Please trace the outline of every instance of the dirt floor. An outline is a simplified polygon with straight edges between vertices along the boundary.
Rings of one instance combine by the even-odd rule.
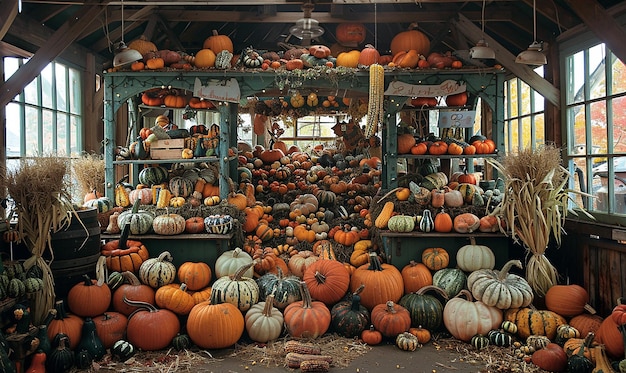
[[[446,372],[462,373],[477,372],[542,372],[532,364],[524,363],[512,356],[513,348],[488,347],[480,351],[474,350],[469,344],[448,338],[435,339],[413,352],[400,351],[390,340],[376,346],[368,346],[354,340],[332,336],[328,336],[318,341],[323,353],[333,356],[334,362],[329,372],[385,373],[406,372],[441,373]],[[187,351],[178,352],[174,350],[140,353],[126,362],[113,361],[109,355],[88,370],[72,370],[76,372],[193,372],[236,373],[256,372],[262,373],[299,372],[299,369],[289,369],[284,364],[283,340],[263,346],[250,344],[246,345],[239,345],[229,349],[205,351],[194,348]]]

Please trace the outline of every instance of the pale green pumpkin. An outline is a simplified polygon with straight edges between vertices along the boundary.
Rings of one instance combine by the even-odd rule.
[[[406,215],[395,215],[390,218],[387,225],[390,231],[397,232],[410,232],[414,230],[415,226],[415,217]]]

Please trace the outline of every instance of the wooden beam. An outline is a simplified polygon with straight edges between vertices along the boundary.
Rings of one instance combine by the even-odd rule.
[[[35,78],[42,70],[46,66],[60,54],[66,47],[72,43],[75,39],[99,14],[105,10],[106,6],[99,4],[83,7],[63,25],[49,38],[48,42],[39,49],[27,63],[23,66],[5,82],[0,85],[0,106],[5,106]]]
[[[0,0],[0,9],[3,9],[3,12],[0,12],[0,24],[3,26],[0,26],[0,40],[2,40],[7,33],[18,13],[18,0]]]
[[[536,73],[529,67],[525,65],[516,63],[515,60],[516,56],[514,55],[488,35],[483,35],[489,45],[495,52],[497,61],[509,71],[531,86],[536,91],[557,108],[560,107],[560,91],[547,81]],[[464,32],[468,39],[475,43],[483,37],[482,30],[464,16],[458,13],[458,18],[453,19],[452,23]]]
[[[623,40],[626,40],[626,32],[614,18],[595,0],[564,0],[577,14],[594,34],[607,45],[607,46],[622,62],[626,63],[626,45]]]

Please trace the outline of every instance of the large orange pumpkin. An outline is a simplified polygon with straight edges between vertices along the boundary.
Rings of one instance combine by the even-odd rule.
[[[350,277],[347,271],[345,271],[341,262],[334,260],[322,259],[315,262],[306,268],[303,279],[313,298],[321,301],[330,306],[342,299],[346,295],[350,282]]]
[[[348,46],[355,47],[364,42],[365,40],[367,31],[365,25],[361,23],[339,23],[336,28],[336,38],[339,43],[344,46]]]
[[[427,55],[430,49],[430,41],[427,36],[420,31],[416,30],[417,25],[416,23],[412,23],[407,31],[402,31],[393,37],[390,48],[393,56],[402,51],[415,50],[422,55]]]
[[[201,348],[210,349],[220,349],[232,346],[240,339],[245,329],[244,318],[240,310],[234,305],[230,303],[212,304],[208,301],[195,305],[189,314],[186,325],[187,331],[192,341]]]
[[[234,49],[232,40],[228,36],[224,35],[219,35],[217,30],[213,30],[212,35],[206,38],[203,44],[203,49],[210,49],[216,54],[224,50],[226,50],[233,54]]]
[[[370,263],[362,265],[354,271],[351,278],[350,291],[353,292],[364,283],[365,287],[361,294],[361,304],[370,310],[374,308],[376,305],[385,303],[388,301],[398,302],[404,293],[404,285],[402,276],[399,270],[394,266],[390,264],[382,264],[376,253],[370,253]]]
[[[331,314],[329,309],[323,302],[317,301],[313,301],[307,287],[301,281],[300,290],[303,301],[297,301],[290,304],[284,309],[284,319],[285,327],[289,335],[295,338],[316,338],[324,334],[330,326],[331,320]]]

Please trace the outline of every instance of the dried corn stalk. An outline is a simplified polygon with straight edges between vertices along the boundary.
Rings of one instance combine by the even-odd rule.
[[[502,216],[506,219],[507,232],[517,242],[521,242],[530,254],[526,268],[526,279],[537,294],[543,296],[549,288],[557,283],[558,272],[544,254],[553,236],[557,245],[560,245],[564,222],[568,212],[576,213],[568,207],[571,193],[581,193],[567,188],[570,174],[562,165],[560,149],[549,144],[536,149],[527,149],[505,156],[503,163],[493,160],[488,160],[505,178],[505,195],[501,203],[493,213]]]
[[[378,123],[382,123],[384,119],[384,110],[383,106],[384,98],[384,68],[378,64],[370,64],[368,110],[366,127],[364,135],[368,139],[374,135],[377,131]]]

